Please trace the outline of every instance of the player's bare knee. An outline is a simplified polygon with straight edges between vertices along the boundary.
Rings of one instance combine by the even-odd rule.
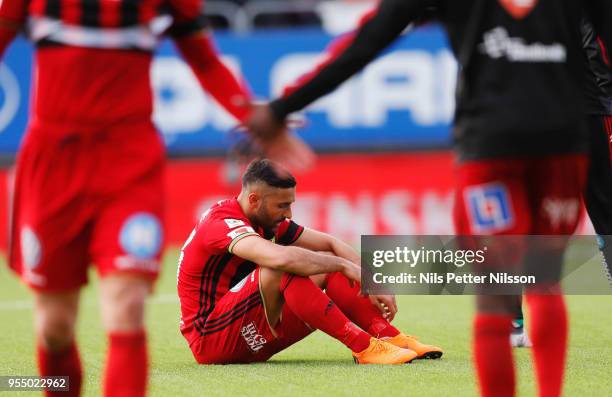
[[[150,283],[145,280],[134,278],[115,278],[113,279],[105,280],[102,290],[102,313],[104,326],[109,331],[132,331],[142,329],[144,325],[144,320],[145,302],[150,290]]]
[[[35,307],[34,311],[35,323],[35,331],[38,341],[47,349],[53,351],[60,351],[70,344],[74,338],[74,332],[78,308],[78,291],[74,291],[60,294],[37,294],[35,298]]]
[[[70,313],[55,310],[46,312],[37,312],[36,317],[36,335],[38,340],[47,350],[54,351],[60,351],[67,347],[74,339],[75,317]]]

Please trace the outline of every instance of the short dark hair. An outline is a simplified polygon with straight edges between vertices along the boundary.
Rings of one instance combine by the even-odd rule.
[[[285,175],[279,175],[276,169],[281,167],[268,159],[256,159],[250,163],[242,177],[242,186],[245,187],[252,183],[263,182],[272,187],[283,188],[291,188],[296,186],[296,181],[293,175],[291,175],[287,170]]]

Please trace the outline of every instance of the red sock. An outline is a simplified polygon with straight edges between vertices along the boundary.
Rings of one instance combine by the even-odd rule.
[[[563,295],[535,295],[527,294],[527,301],[530,312],[530,335],[533,346],[532,350],[534,359],[540,397],[556,397],[561,395],[566,357],[568,333],[568,319]]]
[[[148,362],[145,330],[129,333],[110,333],[108,352],[104,383],[104,396],[125,397],[145,396],[147,383]]]
[[[493,397],[514,396],[515,390],[515,373],[510,341],[512,315],[477,314],[474,323],[474,359],[482,397]]]
[[[350,321],[329,297],[324,293],[307,277],[302,277],[286,273],[282,276],[281,291],[288,306],[299,318],[313,328],[319,329],[343,343],[354,352],[361,352],[369,346],[370,336]]]
[[[43,394],[48,397],[57,396],[68,397],[79,396],[80,394],[82,379],[82,370],[78,350],[74,341],[64,351],[56,352],[50,352],[38,343],[37,350],[37,360],[41,376],[69,376],[69,391],[65,392],[55,391],[56,392],[47,391]]]
[[[388,337],[393,337],[401,333],[397,329],[390,324],[386,319],[382,317],[381,313],[370,301],[367,297],[359,296],[360,290],[359,285],[355,284],[351,287],[348,279],[342,273],[336,272],[328,274],[327,281],[326,294],[331,298],[345,315],[352,321],[372,336],[377,338]]]

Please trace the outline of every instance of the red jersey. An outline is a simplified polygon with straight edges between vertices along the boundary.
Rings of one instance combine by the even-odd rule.
[[[32,110],[33,125],[61,125],[72,131],[104,130],[112,125],[150,120],[153,108],[153,98],[150,80],[151,54],[163,35],[169,35],[175,40],[190,64],[199,80],[222,105],[248,101],[248,91],[235,82],[218,60],[210,43],[203,37],[198,41],[190,40],[194,33],[201,32],[205,26],[202,14],[203,0],[13,0],[0,2],[0,20],[20,26],[27,24],[28,37],[37,45]],[[244,111],[230,107],[229,112],[241,120]],[[221,82],[218,87],[204,82],[208,79]]]
[[[232,254],[232,247],[242,238],[252,235],[258,235],[282,245],[289,245],[295,242],[303,232],[303,227],[288,219],[281,223],[274,235],[266,235],[262,229],[254,227],[245,215],[236,199],[222,200],[214,205],[203,215],[186,242],[181,252],[177,274],[177,285],[181,308],[181,318],[180,329],[190,345],[195,341],[202,331],[208,315],[212,312],[216,304],[226,293],[249,275],[256,268],[256,264]]]

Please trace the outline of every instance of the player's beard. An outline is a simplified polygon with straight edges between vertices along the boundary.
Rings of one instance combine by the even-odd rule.
[[[263,228],[266,235],[271,235],[275,234],[277,229],[279,225],[285,218],[281,218],[275,219],[267,212],[265,206],[263,202],[260,208],[256,214],[256,219],[259,226]]]

